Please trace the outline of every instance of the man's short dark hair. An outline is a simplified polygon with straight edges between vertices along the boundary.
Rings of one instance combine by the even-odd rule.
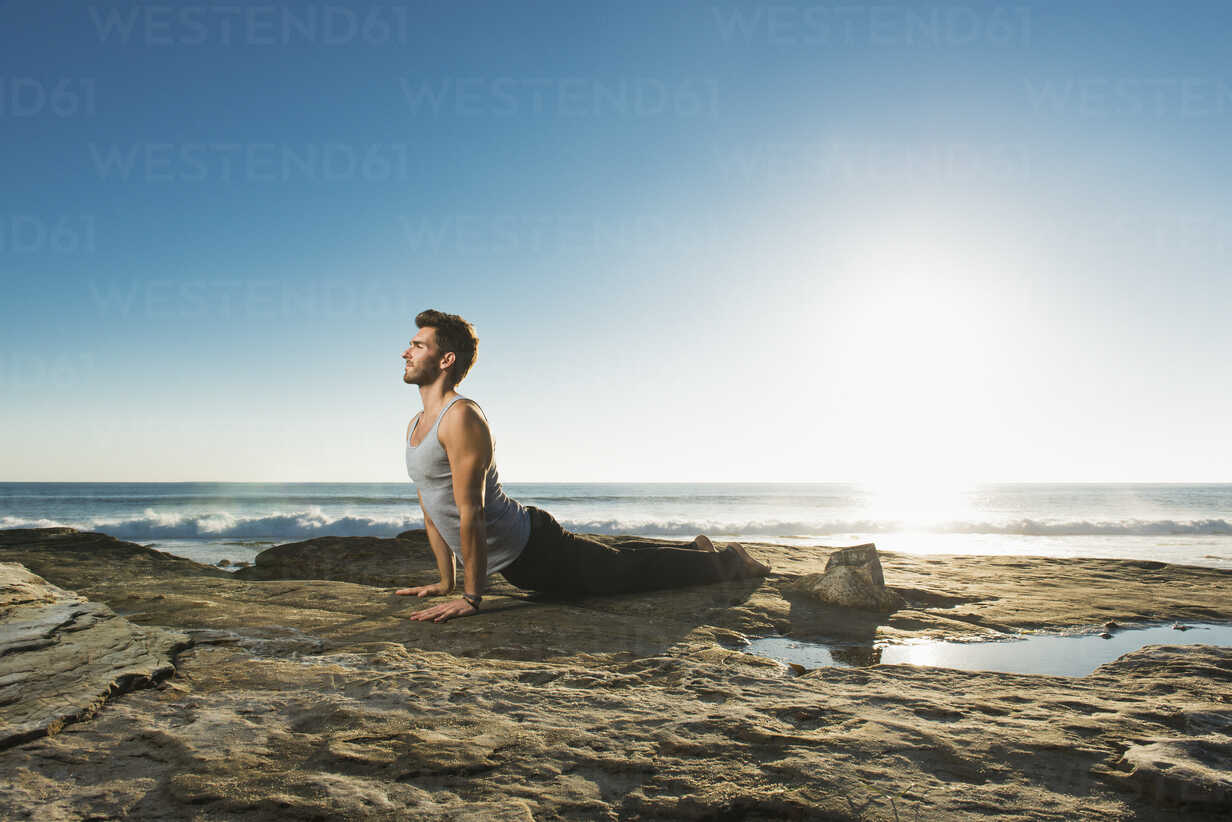
[[[456,358],[450,370],[451,388],[459,384],[469,371],[477,356],[478,338],[471,324],[458,315],[445,313],[434,309],[429,309],[419,313],[415,319],[417,328],[434,327],[437,344],[441,353],[453,352]]]

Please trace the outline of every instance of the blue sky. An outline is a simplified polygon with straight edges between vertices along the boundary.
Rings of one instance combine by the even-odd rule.
[[[461,388],[488,412],[505,481],[1227,481],[1229,389],[1232,220],[1230,5],[1218,2],[875,3],[160,3],[0,0],[0,206],[1,481],[396,481],[404,477],[401,438],[420,398],[399,376],[415,313],[428,306],[466,315],[481,336],[479,361]]]

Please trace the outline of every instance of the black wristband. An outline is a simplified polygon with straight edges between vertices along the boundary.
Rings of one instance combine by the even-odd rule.
[[[470,604],[475,610],[479,610],[482,599],[482,595],[475,594],[463,593],[462,598]]]

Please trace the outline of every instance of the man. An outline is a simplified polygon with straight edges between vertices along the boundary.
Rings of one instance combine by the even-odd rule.
[[[407,473],[416,486],[427,533],[440,575],[440,583],[397,590],[397,595],[446,596],[455,589],[455,556],[464,568],[462,596],[419,611],[411,619],[441,622],[479,612],[488,574],[499,572],[517,587],[560,596],[577,596],[651,590],[766,575],[769,567],[753,559],[739,543],[719,552],[704,534],[687,545],[673,547],[625,542],[619,549],[567,532],[545,510],[519,504],[504,494],[494,461],[494,448],[486,418],[476,404],[455,391],[475,361],[478,340],[471,325],[458,316],[428,309],[416,317],[417,332],[404,353],[404,383],[419,386],[423,409],[408,425],[406,443]]]

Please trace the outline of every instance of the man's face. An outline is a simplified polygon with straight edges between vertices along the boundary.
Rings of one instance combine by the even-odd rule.
[[[403,381],[407,384],[424,385],[432,383],[441,374],[440,355],[436,342],[435,329],[431,327],[420,328],[402,355],[405,362],[405,367]]]

